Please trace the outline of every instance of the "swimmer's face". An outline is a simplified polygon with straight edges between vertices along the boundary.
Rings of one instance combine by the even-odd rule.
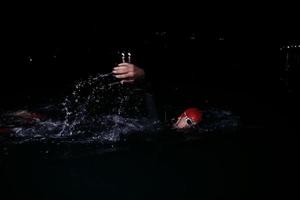
[[[173,127],[177,129],[187,129],[193,127],[194,123],[191,119],[187,117],[185,113],[184,113],[177,119],[176,123],[173,124]]]

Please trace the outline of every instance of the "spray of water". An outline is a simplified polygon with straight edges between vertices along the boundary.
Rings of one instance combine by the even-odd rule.
[[[56,120],[50,119],[42,121],[38,120],[34,122],[31,126],[18,126],[13,129],[13,137],[33,140],[40,140],[50,138],[79,138],[87,141],[91,140],[101,142],[110,141],[119,141],[122,137],[132,133],[138,133],[153,131],[157,130],[157,123],[148,120],[145,112],[143,99],[144,95],[143,91],[130,85],[123,85],[110,74],[98,74],[95,76],[91,76],[86,79],[75,83],[72,92],[63,99],[62,103],[59,104],[60,112],[64,113],[64,118],[61,120]]]
[[[143,110],[143,92],[139,93],[136,89],[127,85],[123,85],[118,82],[112,82],[113,77],[109,74],[99,74],[96,76],[90,77],[86,80],[76,83],[73,91],[71,95],[67,96],[62,104],[63,106],[63,112],[65,112],[65,119],[63,123],[63,127],[59,134],[64,135],[74,135],[81,134],[84,132],[87,134],[99,132],[99,129],[104,130],[108,127],[116,129],[115,128],[121,118],[127,119],[141,117]],[[107,126],[111,123],[113,127]],[[129,122],[127,126],[131,126]]]

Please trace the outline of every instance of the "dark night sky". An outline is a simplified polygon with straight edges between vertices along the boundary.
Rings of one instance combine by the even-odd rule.
[[[196,96],[226,93],[248,94],[253,97],[263,97],[268,100],[278,91],[278,65],[280,44],[295,37],[283,28],[280,33],[270,29],[262,29],[258,26],[227,27],[226,24],[202,24],[200,20],[187,28],[178,26],[168,31],[161,29],[152,29],[144,30],[137,26],[132,26],[126,29],[121,26],[110,27],[105,20],[101,21],[90,17],[83,18],[55,17],[43,21],[28,19],[18,20],[14,23],[9,23],[5,28],[7,35],[1,38],[5,44],[2,48],[1,65],[1,77],[2,105],[15,104],[25,104],[29,97],[38,103],[41,98],[57,96],[67,91],[74,81],[85,77],[90,74],[109,72],[114,63],[115,52],[123,47],[134,50],[140,66],[146,68],[146,73],[153,86],[157,85],[161,93],[170,88],[180,86],[189,94],[197,92]]]

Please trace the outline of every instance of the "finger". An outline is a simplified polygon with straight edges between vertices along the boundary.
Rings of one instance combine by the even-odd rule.
[[[111,71],[115,74],[120,74],[127,73],[131,70],[128,69],[128,67],[117,67],[113,68],[113,71]]]
[[[133,83],[135,81],[132,79],[128,79],[130,80],[123,80],[122,79],[121,84],[128,83]]]
[[[117,67],[126,67],[130,69],[133,69],[134,67],[134,65],[129,63],[120,63],[120,65],[119,63]]]
[[[124,62],[123,63],[119,63],[118,66],[127,66],[132,65],[132,64]]]
[[[126,74],[121,74],[115,75],[115,77],[121,79],[132,78],[133,77],[131,73],[124,73]]]

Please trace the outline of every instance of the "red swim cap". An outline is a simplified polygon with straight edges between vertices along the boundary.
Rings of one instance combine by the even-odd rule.
[[[197,108],[189,108],[185,110],[184,113],[186,116],[192,120],[193,120],[194,123],[200,123],[198,122],[202,121],[203,112]]]

